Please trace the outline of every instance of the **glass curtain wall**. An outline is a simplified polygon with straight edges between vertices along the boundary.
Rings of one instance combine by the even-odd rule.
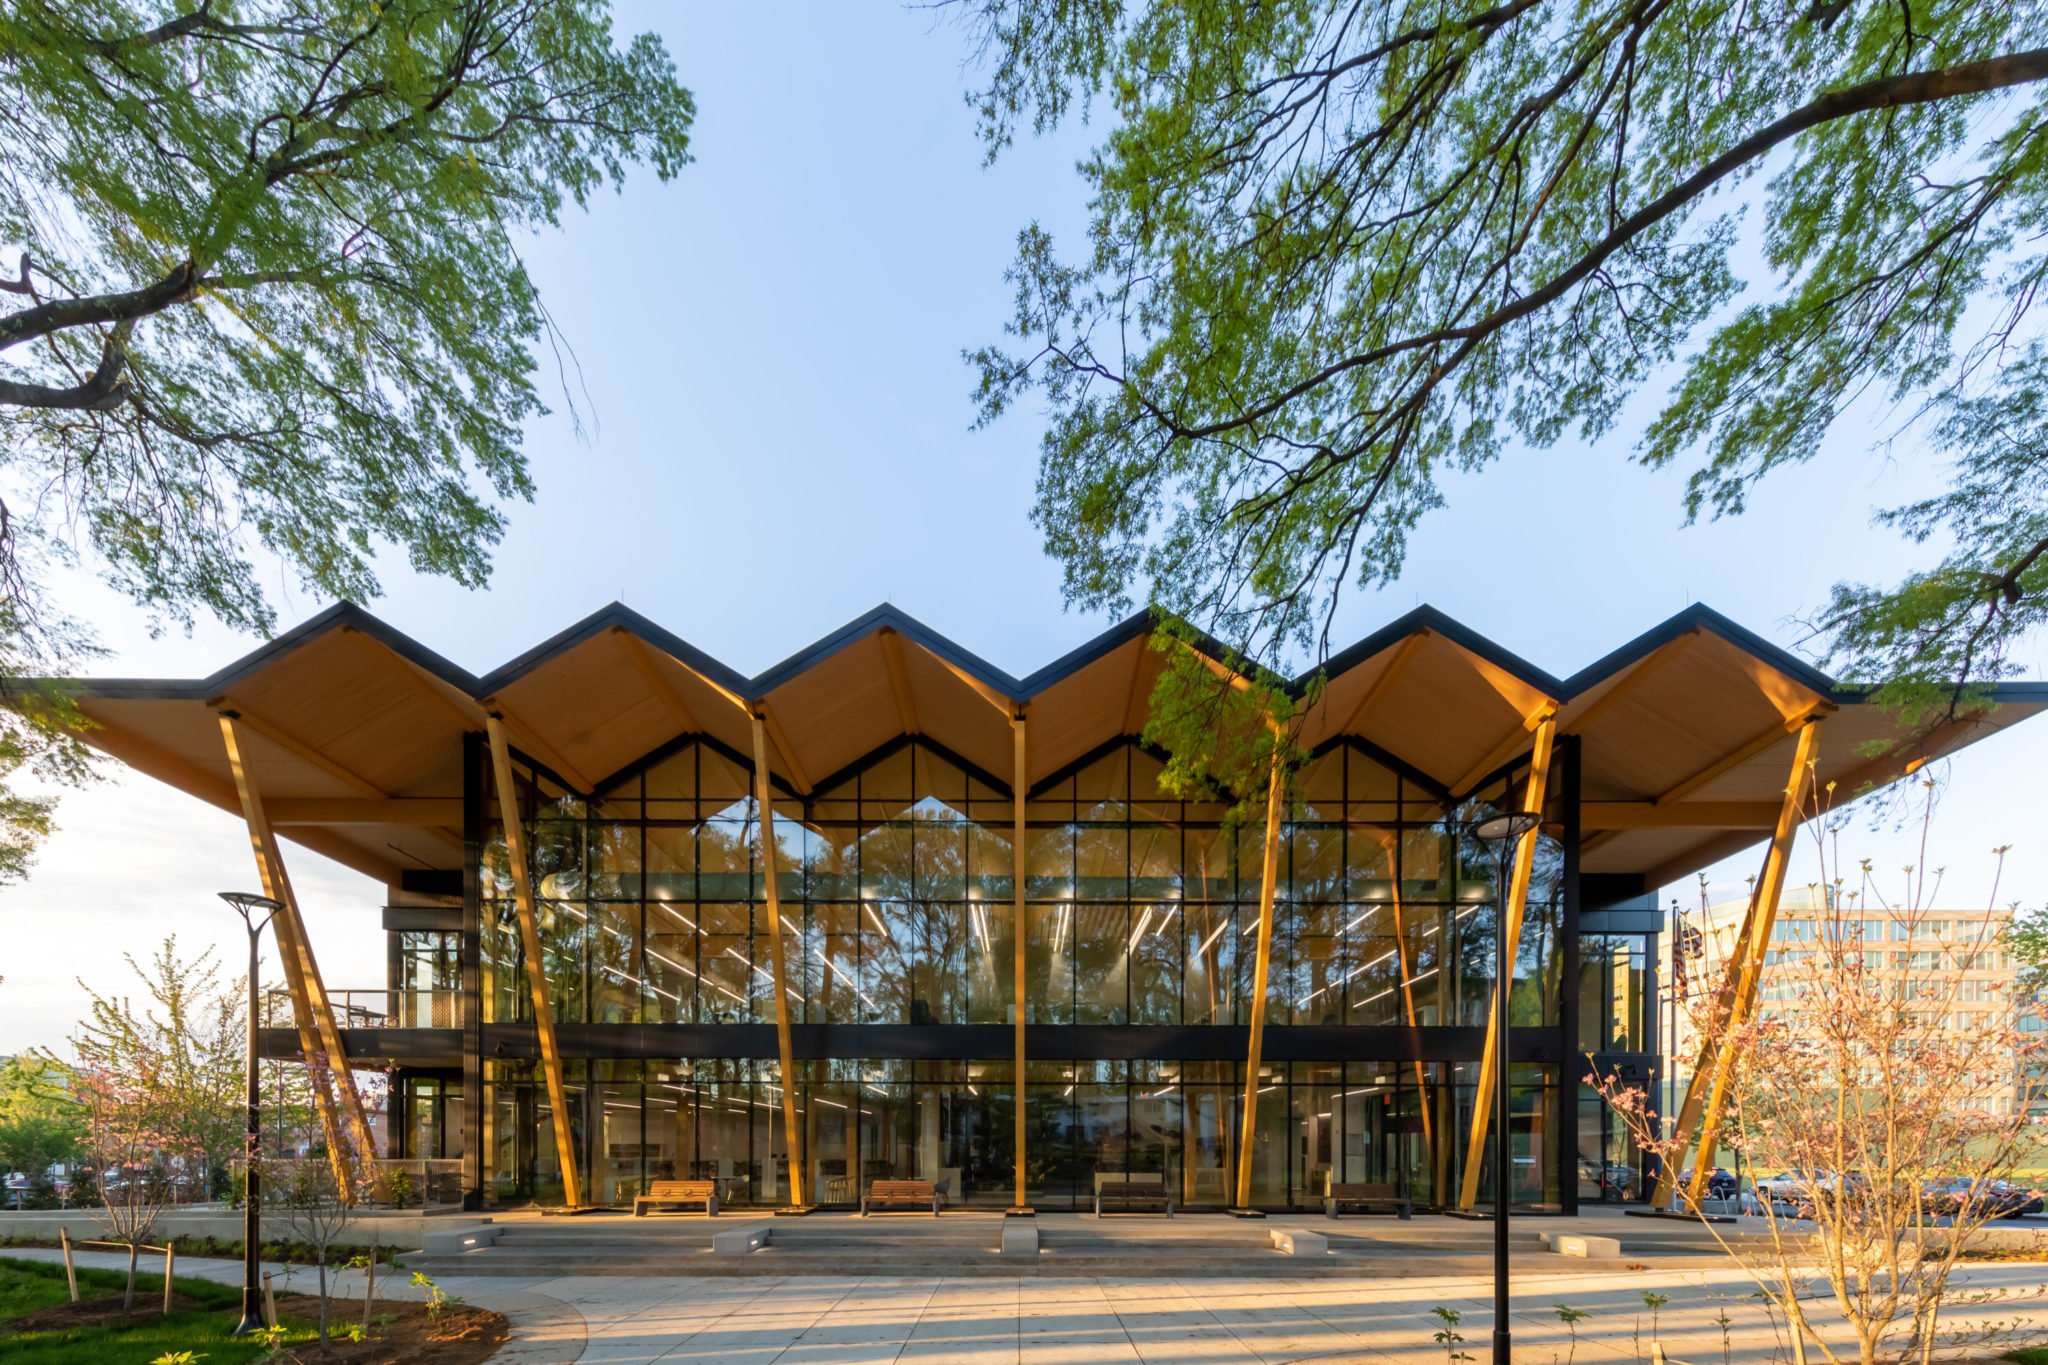
[[[904,739],[802,800],[776,799],[792,1020],[829,1025],[1004,1025],[1013,1019],[1013,800],[1002,783],[932,743]],[[535,874],[539,934],[555,1017],[565,1024],[772,1024],[769,934],[747,763],[710,741],[690,741],[586,798],[528,770],[520,777]],[[1241,1025],[1249,1021],[1263,829],[1229,827],[1219,806],[1159,795],[1160,758],[1134,743],[1117,743],[1044,782],[1026,798],[1027,1022],[1081,1027]],[[1326,750],[1306,767],[1280,846],[1266,1020],[1269,1027],[1483,1028],[1492,981],[1497,850],[1469,836],[1469,825],[1519,794],[1510,781],[1459,804],[1349,742]],[[1242,1059],[1032,1062],[1023,1084],[1032,1200],[1088,1202],[1102,1176],[1159,1173],[1189,1205],[1228,1203],[1242,1095]],[[935,1179],[956,1202],[1009,1203],[1016,1080],[1009,1057],[941,1061],[876,1058],[805,1061],[802,1140],[813,1186],[825,1202],[850,1202],[878,1174]],[[733,1206],[787,1198],[788,1166],[771,1058],[581,1060],[568,1121],[595,1197],[616,1202],[664,1172],[720,1179]],[[1419,1203],[1441,1202],[1457,1169],[1470,1105],[1464,1066],[1395,1059],[1270,1065],[1261,1079],[1254,1199],[1275,1206],[1315,1204],[1329,1181],[1399,1171]],[[560,1187],[546,1093],[529,1063],[491,1060],[486,1073],[486,1162],[494,1198],[543,1200]],[[1554,1029],[1560,1021],[1563,849],[1540,838],[1510,999],[1517,1027]],[[504,841],[490,819],[481,864],[484,1022],[531,1021]],[[1515,1113],[1532,1158],[1555,1153],[1555,1073]],[[1540,1159],[1516,1197],[1554,1203],[1556,1161]]]

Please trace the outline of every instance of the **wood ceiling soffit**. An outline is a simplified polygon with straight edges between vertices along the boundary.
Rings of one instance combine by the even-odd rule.
[[[1615,682],[1569,723],[1568,732],[1582,735],[1591,722],[1667,668],[1701,638],[1704,632],[1702,628],[1694,627],[1638,662],[1631,671]]]
[[[902,650],[901,636],[893,629],[884,628],[877,633],[894,696],[903,733],[913,735],[920,734],[919,719]]]
[[[588,794],[594,791],[593,783],[579,769],[539,736],[537,732],[506,704],[500,694],[484,699],[486,711],[495,711],[511,730],[518,747],[554,771],[580,793]]]
[[[1818,710],[1834,710],[1829,698],[1792,679],[1755,656],[1731,643],[1726,646],[1734,656],[1737,666],[1751,681],[1760,693],[1778,712],[1789,728],[1794,727],[1807,716]]]
[[[800,796],[810,796],[812,785],[796,757],[794,746],[789,741],[774,713],[764,701],[757,704],[752,714],[760,719],[766,731],[766,736],[776,753],[792,785]]]
[[[1557,708],[1555,702],[1545,698],[1522,718],[1520,724],[1497,744],[1449,789],[1456,796],[1468,795],[1475,785],[1513,758],[1526,741],[1526,737],[1545,721],[1555,716]]]
[[[1465,647],[1454,645],[1458,653],[1467,660],[1473,671],[1515,711],[1526,716],[1547,706],[1553,714],[1560,708],[1560,701]],[[1530,721],[1527,728],[1533,729],[1535,722]]]
[[[1715,760],[1654,797],[1653,803],[1660,806],[1679,801],[1734,769],[1760,756],[1791,736],[1810,715],[1834,708],[1817,704],[1760,733],[1733,751]]]
[[[693,711],[668,677],[664,675],[645,642],[624,627],[613,627],[611,633],[620,650],[668,710],[682,733],[692,733],[702,730]]]
[[[481,728],[484,719],[482,711],[469,697],[451,694],[442,683],[424,673],[413,663],[354,626],[344,626],[341,633],[359,649],[374,656],[387,672],[395,672],[406,684],[453,716],[464,730]]]
[[[1381,670],[1369,683],[1363,695],[1348,718],[1334,733],[1341,735],[1363,733],[1361,728],[1371,709],[1409,666],[1421,650],[1421,645],[1432,633],[1426,629],[1421,629],[1403,639]]]
[[[957,679],[961,681],[1006,718],[1012,718],[1017,708],[1017,701],[1004,695],[966,670],[930,651],[926,651]]]
[[[1140,736],[1150,711],[1150,695],[1144,687],[1145,661],[1150,652],[1149,635],[1133,642],[1132,676],[1126,704],[1122,734]]]
[[[232,715],[252,732],[371,799],[389,799],[390,793],[340,762],[251,711],[231,695],[216,699],[212,704],[216,711]]]

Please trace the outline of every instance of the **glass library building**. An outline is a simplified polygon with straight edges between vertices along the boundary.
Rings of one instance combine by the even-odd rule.
[[[129,765],[248,820],[264,889],[289,900],[289,860],[304,847],[368,874],[387,887],[382,906],[320,907],[317,935],[384,934],[388,980],[328,986],[295,905],[282,943],[298,1018],[263,1035],[267,1052],[390,1072],[389,1156],[444,1161],[468,1205],[627,1204],[657,1178],[713,1179],[726,1207],[853,1206],[874,1179],[929,1179],[954,1206],[1085,1208],[1104,1179],[1165,1181],[1180,1207],[1317,1207],[1330,1182],[1396,1183],[1423,1209],[1492,1198],[1490,1157],[1468,1181],[1474,1127],[1494,1120],[1481,1078],[1494,990],[1507,980],[1512,1199],[1535,1211],[1644,1196],[1643,1161],[1589,1082],[1609,1073],[1652,1087],[1659,1076],[1658,888],[1766,839],[1783,814],[1801,734],[1818,726],[1817,778],[1845,794],[1892,778],[2048,706],[2048,688],[2011,684],[1990,712],[1920,732],[1727,619],[1695,606],[1567,678],[1551,675],[1428,608],[1402,618],[1318,668],[1294,740],[1309,755],[1274,826],[1162,791],[1163,756],[1141,741],[1149,695],[1167,658],[1144,617],[1023,678],[1007,674],[892,608],[880,608],[769,671],[747,678],[624,607],[609,607],[486,676],[472,675],[353,606],[340,605],[206,679],[74,681],[95,744]],[[1477,822],[1508,809],[1539,812],[1540,832],[1519,844],[1478,839]],[[1517,940],[1510,972],[1494,956],[1504,902]]]

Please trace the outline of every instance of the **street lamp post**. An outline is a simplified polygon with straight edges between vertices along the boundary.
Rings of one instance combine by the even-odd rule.
[[[1495,847],[1499,886],[1496,915],[1496,974],[1494,1031],[1496,1040],[1493,1094],[1495,1190],[1494,1229],[1494,1322],[1492,1344],[1492,1365],[1511,1365],[1508,1225],[1510,1214],[1511,1148],[1509,1125],[1509,998],[1513,977],[1508,931],[1509,868],[1512,848],[1541,825],[1538,814],[1521,812],[1492,816],[1473,827],[1474,836]]]
[[[279,901],[256,893],[222,892],[220,896],[241,915],[248,933],[248,971],[246,1055],[244,1233],[244,1287],[242,1320],[233,1335],[254,1333],[264,1329],[260,1283],[260,1177],[259,1173],[260,1103],[258,1063],[259,938],[264,927],[282,907]]]

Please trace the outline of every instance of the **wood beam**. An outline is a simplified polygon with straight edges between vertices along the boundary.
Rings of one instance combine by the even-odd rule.
[[[572,1122],[537,923],[537,914],[525,829],[504,721],[497,715],[486,715],[486,730],[493,768],[500,821],[506,845],[530,1000],[533,1008],[541,1063],[550,1103],[557,1156],[564,1183],[565,1203],[571,1208],[584,1207],[581,1176],[572,1135]]]
[[[1404,923],[1397,835],[1389,832],[1380,834],[1379,840],[1386,855],[1391,891],[1391,906],[1400,982],[1408,1027],[1412,1030],[1421,1027],[1412,987],[1412,961]],[[1432,1118],[1429,1104],[1426,1065],[1418,1056],[1413,1065],[1425,1141],[1425,1160],[1433,1169],[1435,1147]],[[1418,1032],[1415,1037],[1418,1046],[1421,1036]]]
[[[1581,803],[1581,829],[1587,831],[1611,831],[1662,828],[1739,829],[1773,829],[1780,809],[1778,802],[1683,802],[1661,805],[1651,802],[1597,801]]]
[[[1379,701],[1420,653],[1422,644],[1433,633],[1423,628],[1408,636],[1395,648],[1391,657],[1378,675],[1369,683],[1365,692],[1347,720],[1333,734],[1358,734],[1371,708]]]
[[[1027,841],[1026,796],[1028,788],[1027,732],[1025,715],[1021,709],[1012,716],[1013,744],[1013,916],[1014,920],[1013,1043],[1014,1060],[1013,1125],[1015,1211],[1029,1210],[1026,1163],[1027,985]]]
[[[895,630],[886,628],[878,632],[879,642],[894,696],[903,733],[913,735],[920,733],[917,713],[902,650],[901,638]]]
[[[1488,1023],[1459,1198],[1459,1209],[1469,1211],[1476,1201],[1481,1165],[1486,1150],[1489,1120],[1506,1124],[1508,1116],[1492,1114],[1495,1068],[1506,1064],[1498,1032],[1498,1004],[1489,1004]],[[1497,1002],[1500,992],[1512,990],[1520,934],[1540,831],[1533,828],[1517,841],[1506,905],[1496,907],[1496,913],[1506,917],[1506,960],[1497,961],[1492,999]],[[1523,811],[1542,817],[1557,722],[1553,713],[1538,723]],[[1511,1172],[1496,1172],[1496,1180],[1507,1181]]]
[[[265,810],[259,786],[247,762],[236,717],[225,713],[218,717],[224,746],[265,894],[280,904],[272,923],[316,1107],[340,1190],[352,1190],[362,1162],[376,1159],[374,1141],[318,969],[292,887]],[[247,1007],[254,1012],[260,1003],[251,999]]]
[[[1774,725],[1760,733],[1730,753],[1715,760],[1653,798],[1655,805],[1665,805],[1679,801],[1727,773],[1767,752],[1796,731],[1823,708],[1817,706],[1790,721]]]
[[[751,718],[759,855],[764,878],[766,912],[770,920],[769,939],[772,969],[772,990],[781,1078],[781,1091],[792,1208],[805,1208],[806,1171],[796,1107],[798,1080],[795,1067],[788,996],[787,964],[779,892],[780,856],[774,833],[773,793],[769,775],[767,721],[764,714],[757,710]]]
[[[1283,749],[1276,740],[1272,759],[1263,849],[1258,926],[1246,1076],[1237,1167],[1234,1208],[1250,1209],[1252,1166],[1270,964],[1274,900],[1276,895],[1280,829],[1286,791]]]
[[[1653,1208],[1669,1209],[1685,1154],[1697,1133],[1701,1154],[1687,1195],[1696,1210],[1708,1175],[1728,1088],[1740,1050],[1739,1033],[1754,1015],[1760,977],[1779,904],[1794,837],[1801,823],[1801,801],[1811,785],[1819,718],[1810,716],[1799,729],[1795,754],[1762,873],[1753,892],[1700,1043],[1700,1051],[1650,1201]]]
[[[1523,717],[1520,725],[1497,744],[1449,789],[1454,796],[1461,798],[1469,794],[1472,788],[1515,756],[1524,744],[1524,736],[1556,716],[1557,706],[1547,699]]]
[[[1635,665],[1632,670],[1611,685],[1570,722],[1567,732],[1582,734],[1591,722],[1654,678],[1703,636],[1703,628],[1694,627],[1661,647]]]
[[[486,721],[497,719],[501,729],[509,726],[508,739],[515,730],[519,747],[571,785],[579,794],[588,795],[594,791],[594,782],[545,741],[504,702],[501,696],[492,696],[483,702],[487,709]]]
[[[667,709],[682,733],[700,732],[702,728],[693,711],[669,678],[662,673],[650,650],[640,638],[622,627],[613,627],[611,633],[620,650]]]
[[[362,799],[285,798],[268,801],[266,808],[273,826],[312,825],[349,825],[380,824],[460,828],[463,820],[463,804],[460,798],[399,798],[379,800]]]
[[[376,784],[276,725],[255,714],[231,697],[223,697],[213,704],[222,715],[238,719],[244,727],[371,799],[386,799],[390,794]]]
[[[971,689],[985,702],[999,711],[1006,718],[1014,713],[1018,700],[1007,697],[982,680],[960,667],[933,653],[931,657],[956,678]]]
[[[810,796],[813,786],[796,758],[795,749],[765,701],[758,704],[752,712],[752,719],[763,725],[792,787],[801,796]]]

